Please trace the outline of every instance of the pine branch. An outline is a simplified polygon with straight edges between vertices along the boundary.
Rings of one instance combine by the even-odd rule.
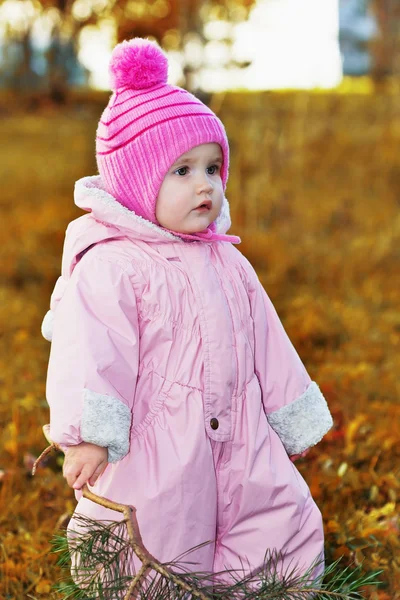
[[[315,600],[361,600],[363,596],[360,590],[363,586],[379,584],[376,578],[380,573],[363,575],[360,566],[356,568],[341,568],[339,560],[327,567],[321,576],[313,581],[312,574],[319,565],[318,561],[312,564],[305,574],[298,576],[295,569],[289,570],[282,574],[279,569],[283,555],[276,553],[267,553],[262,569],[258,573],[243,577],[241,572],[225,571],[216,574],[208,573],[195,573],[187,571],[187,563],[176,561],[167,564],[153,563],[143,563],[138,573],[131,573],[130,568],[132,554],[125,521],[117,522],[99,522],[76,514],[75,518],[79,530],[85,529],[86,533],[70,539],[69,551],[64,539],[54,550],[61,552],[61,564],[65,565],[69,555],[79,557],[79,567],[72,570],[73,576],[90,597],[105,599],[120,597],[128,600],[133,597],[162,600],[190,599],[215,600],[255,599],[262,600],[306,600],[312,596]],[[82,599],[79,591],[77,596],[72,595],[67,598]],[[225,583],[229,577],[232,583]]]
[[[325,600],[363,600],[362,587],[380,584],[377,578],[381,571],[371,573],[366,575],[362,573],[362,566],[341,568],[339,560],[326,567],[321,575],[316,578],[312,575],[322,562],[316,560],[303,575],[298,575],[295,568],[281,572],[283,554],[267,551],[262,568],[256,573],[243,576],[243,571],[224,571],[220,573],[196,573],[187,568],[188,561],[182,561],[199,547],[192,549],[171,563],[162,564],[147,551],[141,537],[134,507],[117,503],[96,495],[85,486],[83,490],[83,497],[106,508],[122,513],[121,521],[97,521],[81,515],[73,515],[77,531],[67,541],[66,536],[57,536],[53,542],[53,551],[59,554],[58,564],[65,568],[72,562],[71,569],[73,581],[62,582],[58,588],[64,593],[64,600],[117,600],[145,599],[150,600],[257,600]],[[44,451],[34,465],[34,471],[43,456],[53,449],[60,449],[54,444]],[[142,564],[138,572],[134,572],[133,561],[135,555]]]

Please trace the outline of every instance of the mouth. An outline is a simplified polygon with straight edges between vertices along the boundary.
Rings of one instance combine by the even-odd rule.
[[[206,200],[204,200],[200,205],[195,208],[195,210],[206,211],[207,211],[211,210],[212,206],[212,201],[208,199]]]

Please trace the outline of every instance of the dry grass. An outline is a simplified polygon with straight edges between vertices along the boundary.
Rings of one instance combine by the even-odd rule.
[[[400,435],[399,415],[400,274],[400,158],[397,150],[400,140],[400,110],[396,96],[318,95],[303,93],[232,95],[216,100],[232,141],[231,179],[228,192],[234,225],[232,231],[242,233],[242,249],[256,267],[310,373],[319,382],[332,407],[337,428],[300,466],[324,515],[329,556],[344,554],[358,561],[365,559],[366,568],[385,567],[382,592],[369,591],[370,600],[400,599],[399,495]],[[49,420],[45,396],[45,376],[49,345],[40,337],[40,324],[59,270],[63,236],[67,222],[79,214],[72,202],[73,181],[81,176],[95,173],[94,134],[100,108],[87,106],[78,111],[69,106],[62,114],[54,112],[10,116],[3,120],[0,159],[3,185],[0,200],[1,259],[0,264],[0,440],[0,600],[47,599],[59,597],[49,590],[59,573],[48,553],[49,541],[61,515],[74,509],[73,495],[63,482],[56,458],[52,460],[32,479],[29,472],[32,461],[45,444],[40,427]]]

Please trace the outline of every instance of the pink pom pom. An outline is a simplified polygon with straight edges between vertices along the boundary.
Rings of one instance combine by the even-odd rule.
[[[149,88],[160,83],[167,83],[168,71],[168,62],[166,57],[160,48],[154,43],[148,40],[140,38],[134,38],[128,41],[124,41],[116,46],[112,53],[109,68],[111,88],[115,90],[122,87],[127,87],[133,89],[144,89]]]

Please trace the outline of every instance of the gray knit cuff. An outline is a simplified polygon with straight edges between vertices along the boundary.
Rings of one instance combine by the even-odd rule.
[[[91,443],[108,448],[108,462],[113,463],[117,462],[123,458],[129,451],[129,445],[131,421],[131,411],[122,401],[114,397],[97,393],[88,389],[84,389],[84,393],[83,410],[81,424],[81,437],[83,441]]]
[[[333,425],[333,420],[326,402],[317,384],[313,381],[303,394],[293,402],[267,415],[269,423],[280,438],[289,456],[301,453],[310,447],[316,445]]]

